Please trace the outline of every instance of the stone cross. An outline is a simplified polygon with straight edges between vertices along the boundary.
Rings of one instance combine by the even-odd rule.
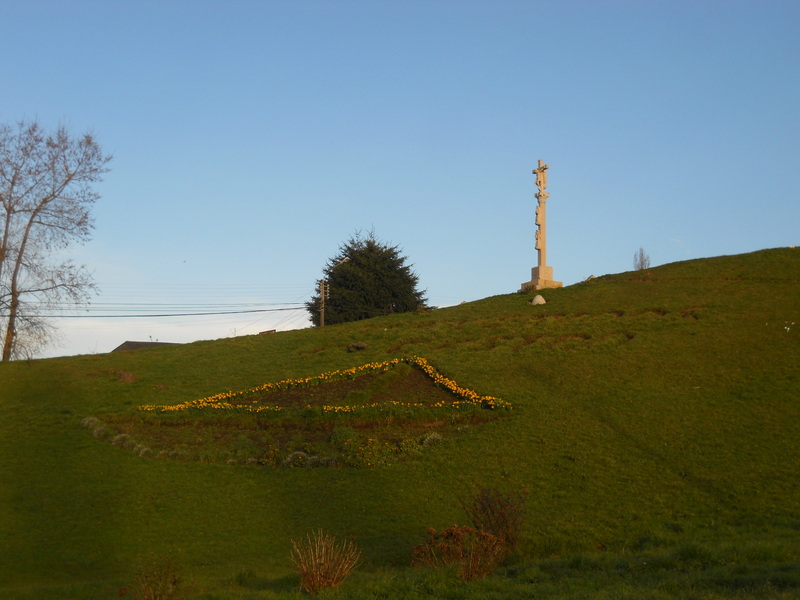
[[[535,247],[538,253],[538,268],[541,269],[546,266],[546,203],[549,193],[545,192],[547,185],[547,175],[546,171],[550,165],[544,165],[541,159],[538,162],[538,167],[531,172],[536,175],[536,183],[538,191],[535,195],[538,203],[536,209],[536,218],[535,222],[538,228],[535,234]]]
[[[542,160],[538,160],[538,167],[532,171],[536,178],[537,193],[533,196],[537,198],[537,206],[535,212],[535,223],[537,227],[535,234],[535,248],[538,254],[538,265],[532,269],[532,277],[530,282],[523,283],[520,290],[522,292],[541,289],[562,287],[562,283],[553,280],[553,269],[547,265],[546,248],[546,203],[549,193],[545,191],[547,184],[547,170],[550,166],[544,164]]]
[[[541,159],[538,162],[538,167],[531,172],[537,176],[536,180],[536,184],[539,190],[539,193],[543,192],[547,186],[547,175],[546,171],[549,167],[549,165],[544,165]],[[536,196],[538,197],[538,193]]]

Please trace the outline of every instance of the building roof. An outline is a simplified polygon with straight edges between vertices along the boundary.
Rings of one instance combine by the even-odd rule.
[[[136,350],[153,347],[171,345],[177,345],[176,343],[164,342],[142,341],[126,341],[111,351],[113,352]]]

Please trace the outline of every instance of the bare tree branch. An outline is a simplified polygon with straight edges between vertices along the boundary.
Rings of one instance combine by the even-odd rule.
[[[91,277],[84,267],[69,262],[53,263],[52,251],[63,249],[74,243],[88,240],[93,226],[91,206],[100,197],[93,187],[107,171],[111,156],[105,155],[90,133],[74,138],[63,125],[48,133],[36,122],[19,122],[16,126],[0,125],[0,330],[3,361],[37,351],[46,346],[56,333],[37,310],[31,310],[30,301],[36,301],[38,306],[55,306],[60,302],[67,301],[80,304],[87,301],[94,288]]]
[[[647,270],[650,266],[650,258],[643,248],[639,247],[641,248],[634,254],[634,260],[633,262],[634,270]]]

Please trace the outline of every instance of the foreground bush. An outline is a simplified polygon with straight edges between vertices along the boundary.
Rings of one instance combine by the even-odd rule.
[[[173,561],[168,557],[153,557],[141,562],[135,574],[131,594],[134,600],[175,600],[182,597],[179,591],[181,580],[178,570]]]
[[[428,532],[431,537],[424,543],[414,548],[412,552],[413,556],[412,565],[430,567],[436,569],[446,568],[457,565],[459,577],[464,581],[485,577],[493,572],[507,554],[507,549],[503,540],[487,532],[464,526],[453,525],[439,533],[432,529]]]
[[[510,552],[518,551],[526,510],[526,496],[524,492],[513,494],[505,494],[495,489],[482,489],[471,501],[461,502],[473,525],[477,529],[491,534],[503,540]]]
[[[360,557],[360,549],[351,541],[344,541],[338,542],[334,536],[330,535],[319,529],[315,533],[307,535],[305,540],[298,542],[292,540],[292,560],[299,575],[301,588],[312,595],[323,589],[337,586],[345,580],[356,566]]]

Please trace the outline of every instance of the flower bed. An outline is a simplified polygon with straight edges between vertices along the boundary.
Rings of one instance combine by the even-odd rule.
[[[454,399],[448,401],[441,399],[433,403],[392,401],[382,403],[372,402],[357,404],[324,404],[317,407],[324,414],[345,414],[359,411],[380,409],[447,408],[451,409],[474,408],[511,410],[511,404],[492,396],[481,395],[474,391],[463,387],[440,373],[425,359],[420,357],[406,357],[375,363],[370,363],[356,367],[324,373],[315,377],[284,380],[238,391],[230,391],[175,405],[143,405],[138,408],[142,411],[160,413],[195,411],[218,411],[258,413],[277,413],[287,410],[286,405],[268,403],[269,393],[309,387],[332,381],[351,380],[363,375],[384,373],[401,364],[407,364],[422,371],[436,386],[451,393]],[[311,409],[309,404],[304,408]]]

